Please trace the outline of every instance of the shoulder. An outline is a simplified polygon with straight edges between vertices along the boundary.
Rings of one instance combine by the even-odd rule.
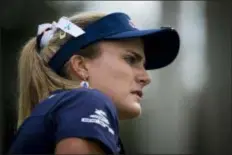
[[[57,90],[51,93],[45,100],[41,101],[41,103],[37,104],[32,113],[31,116],[37,116],[54,114],[55,113],[68,112],[73,115],[76,113],[80,113],[84,112],[87,113],[92,111],[96,109],[100,109],[105,111],[115,119],[117,119],[117,113],[116,108],[114,104],[110,98],[100,91],[96,89],[78,88],[79,89],[63,90],[64,89]]]
[[[115,114],[116,110],[115,107],[111,99],[99,90],[95,89],[77,88],[79,89],[65,90],[58,90],[53,92],[46,100],[51,102],[53,101],[57,103],[57,108],[67,107],[78,106],[93,106],[100,107],[108,109],[111,109]]]
[[[118,119],[115,107],[110,99],[100,91],[93,89],[86,89],[80,88],[82,89],[75,89],[66,91],[54,92],[55,96],[54,95],[53,99],[60,98],[60,102],[57,102],[57,106],[53,109],[52,114],[52,119],[54,123],[55,121],[56,127],[56,141],[57,143],[63,139],[69,138],[71,137],[82,138],[90,140],[94,140],[100,142],[106,150],[112,150],[109,152],[116,152],[117,148],[117,141],[119,132],[118,123]]]
[[[57,90],[51,93],[51,95],[46,99],[50,99],[55,97],[56,98],[62,97],[63,98],[65,97],[64,101],[66,99],[74,98],[73,99],[81,98],[79,99],[98,99],[105,100],[109,102],[111,102],[110,98],[100,91],[96,89],[79,88],[78,89],[62,90]]]

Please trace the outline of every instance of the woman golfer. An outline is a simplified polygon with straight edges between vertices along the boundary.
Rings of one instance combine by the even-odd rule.
[[[168,65],[176,58],[179,48],[179,37],[177,31],[171,28],[164,28],[149,30],[140,30],[136,28],[127,14],[117,12],[108,15],[100,13],[82,13],[68,18],[62,17],[56,22],[39,25],[37,36],[28,41],[21,51],[19,63],[19,107],[18,130],[9,152],[11,154],[119,154],[124,154],[123,146],[120,140],[119,133],[119,120],[131,119],[140,115],[141,111],[141,107],[140,103],[143,96],[143,88],[151,82],[146,70],[157,69]]]

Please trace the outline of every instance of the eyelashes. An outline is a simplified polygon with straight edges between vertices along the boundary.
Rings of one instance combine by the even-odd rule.
[[[131,50],[127,50],[127,52],[126,54],[125,52],[123,57],[126,62],[131,66],[138,67],[143,66],[144,68],[145,62],[145,58],[140,54]]]
[[[135,65],[139,63],[141,61],[139,59],[134,56],[130,55],[126,55],[128,56],[124,56],[124,60],[130,65]]]

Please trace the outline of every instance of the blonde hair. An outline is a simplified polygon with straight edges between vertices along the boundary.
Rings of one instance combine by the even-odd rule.
[[[19,78],[19,82],[18,115],[18,119],[17,126],[19,127],[26,117],[30,115],[33,108],[42,100],[48,97],[51,92],[58,89],[73,89],[79,87],[79,81],[73,80],[69,74],[69,62],[66,63],[62,71],[66,74],[65,78],[58,75],[49,68],[48,63],[49,60],[60,47],[62,45],[71,37],[68,35],[63,39],[59,39],[59,34],[62,30],[57,30],[47,46],[46,46],[40,51],[37,50],[36,46],[36,37],[29,40],[23,48],[20,54],[18,69]],[[102,13],[88,12],[90,13],[83,13],[74,15],[69,18],[72,22],[82,28],[84,28],[89,24],[90,24],[106,15]],[[78,55],[85,56],[83,57],[93,58],[97,56],[97,51],[96,46],[97,45],[93,44],[84,49],[78,51]]]

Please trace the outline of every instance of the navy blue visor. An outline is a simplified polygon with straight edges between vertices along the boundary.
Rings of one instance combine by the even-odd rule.
[[[180,41],[178,33],[175,29],[171,28],[165,28],[146,30],[140,30],[135,27],[131,22],[131,20],[129,16],[123,13],[113,13],[104,17],[89,25],[84,29],[85,33],[80,36],[70,38],[55,54],[48,63],[52,70],[59,74],[65,63],[69,60],[72,55],[77,54],[79,50],[84,48],[93,43],[103,40],[116,40],[134,38],[138,38],[138,37],[142,39],[144,43],[145,65],[145,69],[149,70],[161,68],[170,64],[175,59],[178,54],[180,43]]]

